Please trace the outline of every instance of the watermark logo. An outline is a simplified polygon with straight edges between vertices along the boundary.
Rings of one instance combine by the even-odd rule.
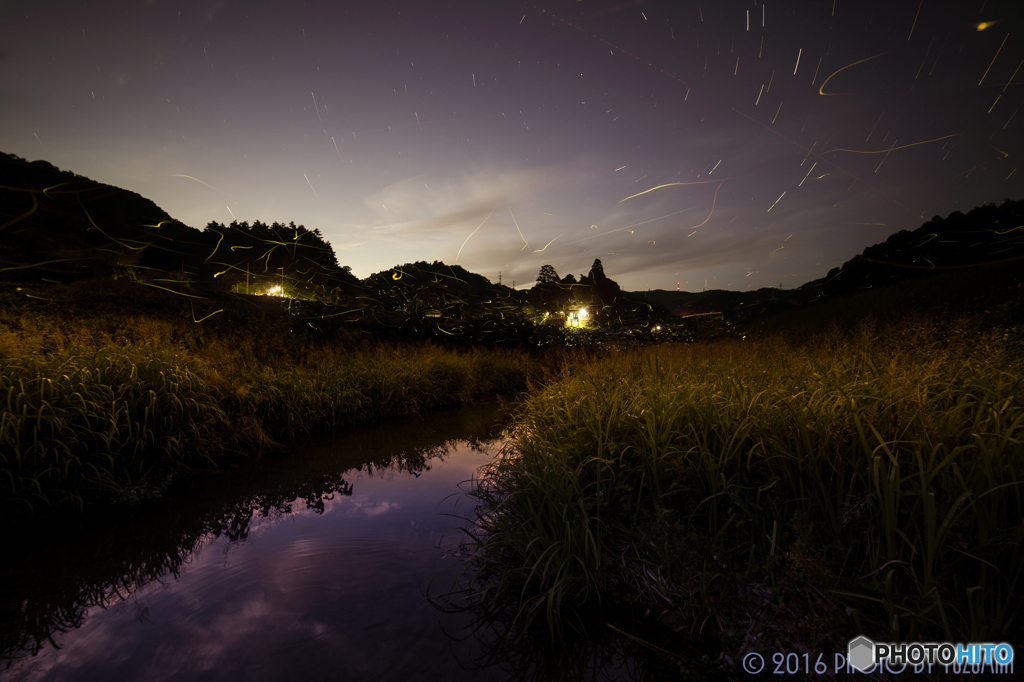
[[[920,643],[877,643],[861,635],[848,642],[847,662],[852,668],[865,673],[878,665],[896,673],[907,666],[940,665],[946,668],[952,666],[957,669],[967,666],[977,667],[988,667],[994,670],[1011,670],[1015,651],[1009,643]]]
[[[875,657],[874,642],[864,636],[860,636],[849,642],[847,660],[851,666],[862,672],[872,667],[875,663]]]

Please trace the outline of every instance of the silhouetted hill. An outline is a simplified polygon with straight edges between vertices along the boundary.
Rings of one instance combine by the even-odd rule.
[[[132,192],[100,183],[58,168],[44,161],[29,162],[17,156],[0,153],[0,226],[5,247],[0,254],[0,280],[29,281],[43,279],[62,281],[109,274],[118,267],[138,265],[153,244],[172,246],[180,261],[198,256],[200,232],[175,221],[152,201]]]
[[[365,291],[362,306],[421,317],[428,314],[439,314],[444,317],[465,318],[479,316],[517,314],[527,295],[491,281],[481,275],[470,272],[458,265],[447,265],[439,261],[430,262],[418,261],[373,274],[362,281]]]
[[[97,182],[56,167],[45,161],[29,162],[14,155],[0,154],[0,226],[5,248],[0,254],[0,281],[70,281],[99,277],[125,277],[174,291],[192,287],[210,290],[260,293],[283,293],[272,287],[282,287],[289,296],[315,297],[325,300],[352,303],[360,282],[347,269],[339,266],[333,250],[318,231],[294,224],[232,223],[227,225],[211,222],[202,232],[176,221],[152,201],[130,191]]]
[[[873,245],[821,278],[791,290],[768,288],[745,292],[715,290],[696,293],[658,290],[646,292],[627,292],[627,297],[663,307],[678,317],[716,312],[733,321],[746,321],[869,290],[882,288],[904,281],[975,268],[1000,266],[1024,259],[1024,202],[1007,200],[998,206],[991,204],[978,207],[967,214],[955,212],[944,218],[937,216],[914,231],[901,231],[890,236],[885,242]]]
[[[992,265],[1024,259],[1024,202],[1007,199],[999,205],[989,204],[978,207],[966,214],[955,212],[944,218],[936,216],[912,232],[904,230],[890,236],[885,242],[867,247],[862,253],[829,272],[824,278],[807,283],[799,288],[804,301],[820,297],[848,294],[861,290],[881,287],[898,281],[936,274],[946,271]]]
[[[772,288],[763,288],[755,291],[739,292],[720,290],[713,290],[695,293],[682,291],[656,290],[645,292],[627,292],[623,294],[628,298],[658,306],[679,317],[684,317],[713,313],[728,313],[743,307],[781,300],[793,292]]]

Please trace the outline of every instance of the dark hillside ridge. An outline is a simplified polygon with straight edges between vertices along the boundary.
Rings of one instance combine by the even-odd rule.
[[[124,277],[183,294],[185,289],[263,293],[276,284],[292,295],[314,296],[324,300],[352,299],[359,284],[348,268],[339,267],[334,252],[317,230],[307,230],[304,226],[237,222],[226,225],[212,222],[201,231],[176,221],[153,202],[137,194],[61,170],[44,161],[29,162],[14,155],[0,154],[0,228],[6,249],[0,254],[0,282],[65,282],[101,277]]]
[[[0,251],[0,283],[70,282],[98,278],[124,278],[177,293],[215,292],[312,299],[343,308],[350,315],[415,319],[440,317],[452,320],[518,317],[528,302],[539,309],[534,290],[515,291],[455,265],[419,261],[377,273],[360,282],[347,266],[340,266],[332,248],[318,230],[291,223],[209,223],[203,231],[176,221],[148,198],[59,169],[48,163],[0,153],[0,234],[5,248]],[[767,288],[745,292],[715,290],[696,293],[667,291],[625,292],[617,293],[608,319],[641,326],[657,321],[720,313],[729,322],[744,322],[908,280],[983,266],[996,267],[1024,260],[1024,202],[1006,200],[998,206],[991,204],[933,219],[914,231],[902,231],[867,249],[824,277],[790,290]],[[586,283],[567,280],[552,285],[578,298]]]
[[[989,267],[1005,272],[1007,268],[1024,269],[1024,202],[1006,199],[999,205],[989,204],[978,207],[966,214],[955,212],[944,218],[937,216],[914,231],[903,230],[890,236],[885,242],[870,246],[823,277],[791,290],[768,288],[745,292],[715,290],[696,293],[658,290],[646,292],[626,292],[629,298],[658,305],[681,317],[717,312],[734,321],[748,321],[860,292],[881,289],[896,283],[958,271]]]
[[[763,288],[755,291],[740,292],[721,290],[712,290],[694,293],[690,292],[663,290],[659,289],[646,292],[626,292],[624,295],[631,299],[660,307],[679,317],[685,317],[735,311],[745,306],[781,301],[794,292],[772,288]]]
[[[66,281],[110,274],[118,265],[138,262],[146,251],[145,242],[172,244],[187,257],[190,243],[199,241],[200,232],[176,222],[152,201],[132,192],[100,183],[67,171],[63,171],[44,161],[29,162],[14,155],[0,154],[0,228],[5,247],[0,254],[0,281]]]
[[[526,298],[526,292],[519,292],[503,285],[493,283],[484,276],[468,271],[458,265],[449,265],[439,261],[431,263],[420,261],[402,265],[371,275],[362,281],[363,291],[360,303],[365,307],[404,313],[414,317],[430,316],[451,319],[470,319],[487,314],[517,315]]]
[[[868,247],[862,253],[829,272],[825,277],[803,285],[800,290],[810,297],[847,294],[886,285],[893,282],[936,274],[945,271],[999,264],[1024,259],[1024,202],[1006,199],[1000,205],[988,204],[975,208],[966,215],[958,211],[944,218],[936,216],[912,232],[904,230],[890,236],[885,242]]]

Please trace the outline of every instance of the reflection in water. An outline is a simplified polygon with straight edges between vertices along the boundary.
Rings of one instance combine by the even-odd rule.
[[[444,593],[464,567],[458,555],[465,511],[458,488],[497,453],[505,424],[493,407],[448,414],[422,421],[358,429],[304,443],[284,457],[249,463],[235,471],[174,489],[167,499],[80,519],[51,520],[6,535],[4,564],[0,569],[0,639],[4,656],[0,677],[23,680],[316,679],[472,680],[537,679],[648,679],[634,643],[609,631],[552,654],[543,635],[510,648],[503,643],[502,613],[489,611],[443,613],[428,600]]]
[[[5,588],[2,607],[3,658],[9,660],[36,653],[48,643],[55,646],[54,635],[81,627],[89,607],[106,607],[121,601],[151,581],[178,577],[184,563],[205,544],[222,536],[232,543],[247,540],[255,518],[273,518],[292,513],[294,503],[301,499],[305,508],[322,515],[326,503],[339,495],[352,496],[352,485],[338,474],[307,479],[299,487],[280,485],[257,490],[243,498],[227,501],[222,507],[203,510],[199,514],[177,513],[159,521],[153,511],[135,517],[134,510],[123,510],[132,517],[110,521],[78,539],[66,536],[60,544],[30,541],[15,548],[12,564],[4,576]]]
[[[7,538],[0,596],[0,634],[4,667],[10,668],[13,662],[57,645],[55,637],[82,627],[90,613],[123,602],[148,584],[177,580],[203,547],[217,542],[238,543],[249,539],[255,527],[279,520],[301,509],[320,515],[338,498],[352,498],[355,487],[350,479],[407,476],[418,478],[447,456],[456,439],[478,452],[502,433],[494,408],[484,408],[419,422],[356,430],[296,447],[300,452],[279,460],[246,465],[246,471],[224,475],[213,481],[192,483],[189,490],[177,490],[170,499],[139,508],[121,509],[102,518],[49,520]],[[350,509],[372,517],[401,506],[401,502],[356,500]],[[146,609],[139,606],[139,620],[146,620]],[[451,492],[446,489],[434,503]]]

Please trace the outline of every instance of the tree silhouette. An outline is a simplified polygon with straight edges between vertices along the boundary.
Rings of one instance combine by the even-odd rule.
[[[537,280],[538,283],[544,283],[559,282],[559,277],[552,265],[543,265],[538,275]]]
[[[556,312],[560,307],[562,290],[557,273],[552,265],[544,265],[539,272],[536,285],[530,289],[528,301],[537,311]]]
[[[580,296],[589,299],[591,314],[600,322],[605,323],[617,318],[621,303],[621,289],[618,283],[606,277],[601,260],[596,258],[588,276],[580,277]]]

